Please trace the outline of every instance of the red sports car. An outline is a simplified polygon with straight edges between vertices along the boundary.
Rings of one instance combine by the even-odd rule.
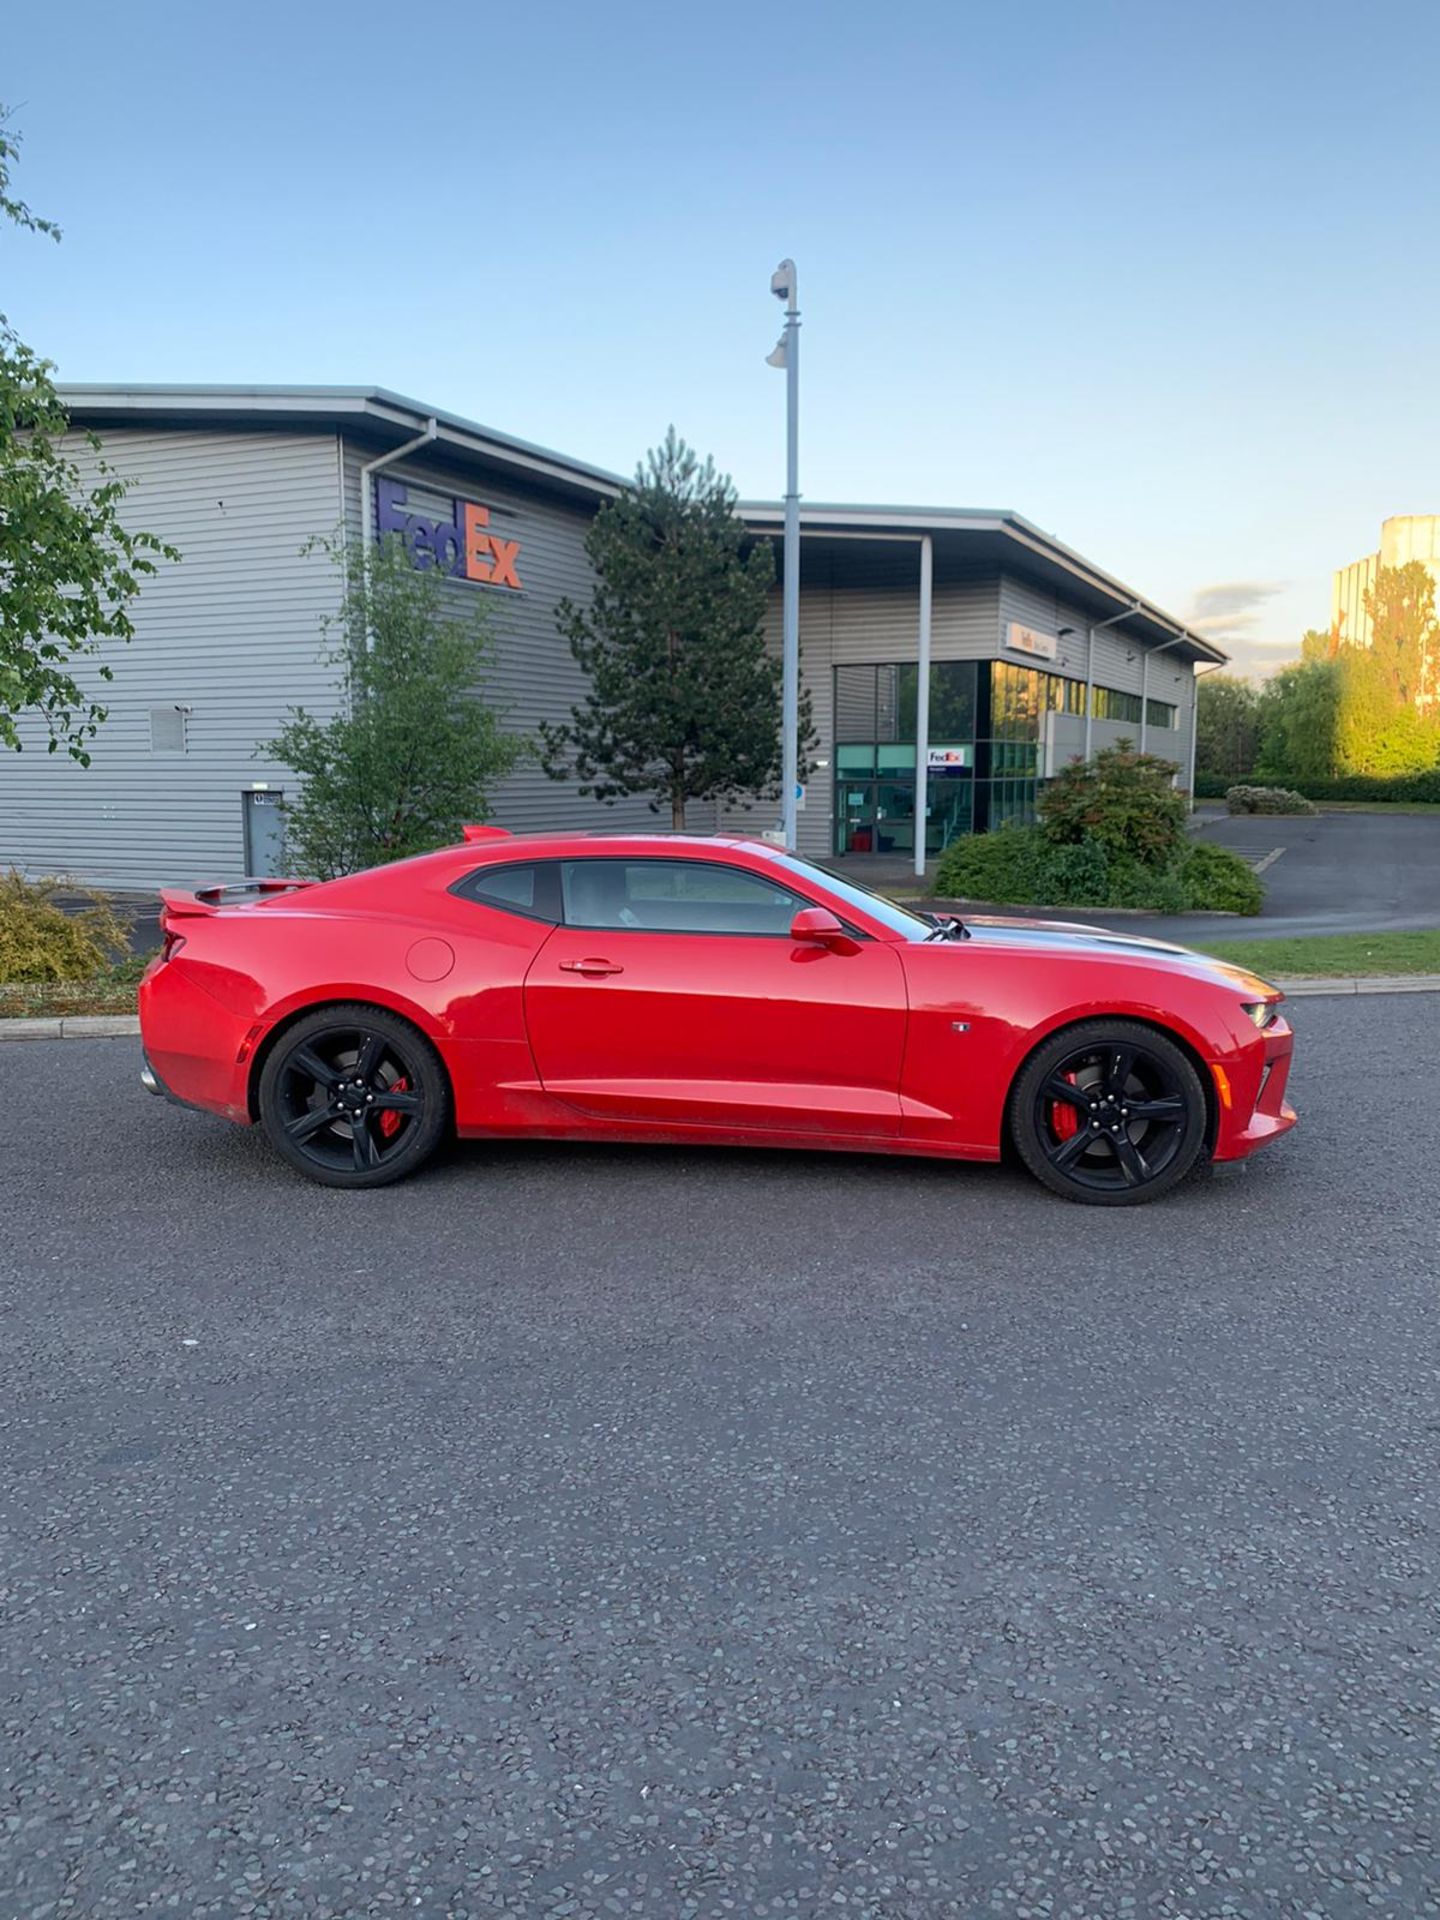
[[[417,1170],[448,1134],[789,1146],[997,1161],[1011,1148],[1042,1183],[1068,1198],[1102,1205],[1147,1201],[1174,1187],[1206,1160],[1239,1160],[1295,1124],[1284,1095],[1293,1042],[1275,989],[1251,974],[1172,946],[1075,926],[1018,920],[960,920],[916,913],[761,841],[696,837],[524,836],[478,826],[458,846],[324,883],[263,881],[164,895],[164,942],[139,991],[147,1085],[185,1104],[261,1129],[290,1165],[329,1186],[376,1187]]]

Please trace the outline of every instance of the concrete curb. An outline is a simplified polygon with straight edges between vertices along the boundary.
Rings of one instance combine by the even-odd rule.
[[[140,1031],[138,1015],[92,1015],[49,1018],[0,1018],[0,1041],[55,1040],[138,1036]]]
[[[1440,974],[1417,974],[1405,976],[1365,976],[1350,978],[1330,978],[1318,977],[1278,978],[1273,982],[1289,997],[1349,994],[1392,994],[1426,992],[1440,992]]]

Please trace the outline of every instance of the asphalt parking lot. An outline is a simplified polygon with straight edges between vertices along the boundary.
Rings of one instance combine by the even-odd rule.
[[[296,1182],[255,1137],[145,1097],[130,1041],[0,1047],[0,1120],[8,1221],[0,1256],[0,1916],[39,1916],[724,1915],[1285,1917],[1439,1913],[1440,1345],[1434,1079],[1440,995],[1301,1002],[1294,1093],[1305,1125],[1266,1156],[1153,1208],[1120,1215],[1066,1206],[1008,1171],[807,1156],[544,1148],[462,1149],[427,1178],[380,1194],[338,1195]]]
[[[1241,920],[1222,916],[1113,916],[1088,912],[1074,916],[1191,945],[1218,938],[1315,935],[1419,929],[1440,926],[1440,815],[1322,812],[1314,816],[1229,816],[1204,808],[1198,832],[1213,843],[1229,847],[1260,868],[1266,892],[1262,915]]]

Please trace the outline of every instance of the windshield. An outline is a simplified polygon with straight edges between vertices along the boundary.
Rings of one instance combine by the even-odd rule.
[[[833,895],[847,902],[910,940],[923,940],[934,931],[934,922],[904,908],[867,886],[839,877],[832,872],[796,855],[781,853],[776,856],[776,863],[825,888]]]

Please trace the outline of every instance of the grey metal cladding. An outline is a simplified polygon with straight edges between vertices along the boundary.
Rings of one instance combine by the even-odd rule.
[[[586,682],[558,625],[560,602],[588,603],[594,578],[582,545],[593,515],[584,508],[509,479],[493,479],[452,468],[432,455],[417,455],[385,466],[381,475],[429,495],[476,502],[490,509],[493,531],[520,544],[516,565],[521,591],[456,580],[446,582],[447,598],[457,611],[484,605],[496,645],[492,665],[478,694],[501,710],[508,730],[531,737],[540,721],[562,722],[585,691]],[[639,797],[602,805],[581,795],[577,783],[551,781],[532,758],[495,788],[490,807],[495,822],[523,831],[652,829],[670,824]],[[346,528],[356,538],[361,526],[360,470],[374,455],[370,449],[348,439],[344,442]],[[714,828],[714,808],[701,805],[690,808],[686,824],[699,832]]]
[[[243,870],[241,789],[254,781],[287,782],[286,769],[253,756],[254,744],[272,736],[292,703],[326,716],[336,709],[336,676],[322,661],[322,619],[337,606],[337,577],[324,555],[301,553],[307,539],[336,525],[339,515],[338,445],[333,435],[115,428],[104,434],[104,457],[117,474],[133,483],[122,510],[128,524],[156,533],[182,551],[182,565],[163,564],[133,606],[134,641],[104,650],[116,677],[107,685],[91,660],[77,662],[76,679],[111,711],[93,746],[90,770],[46,749],[46,729],[32,717],[22,720],[23,753],[0,752],[0,860],[32,873],[63,872],[94,884],[134,889],[235,877]],[[151,712],[186,705],[184,753],[152,750]],[[93,471],[93,455],[78,435],[67,449]]]

